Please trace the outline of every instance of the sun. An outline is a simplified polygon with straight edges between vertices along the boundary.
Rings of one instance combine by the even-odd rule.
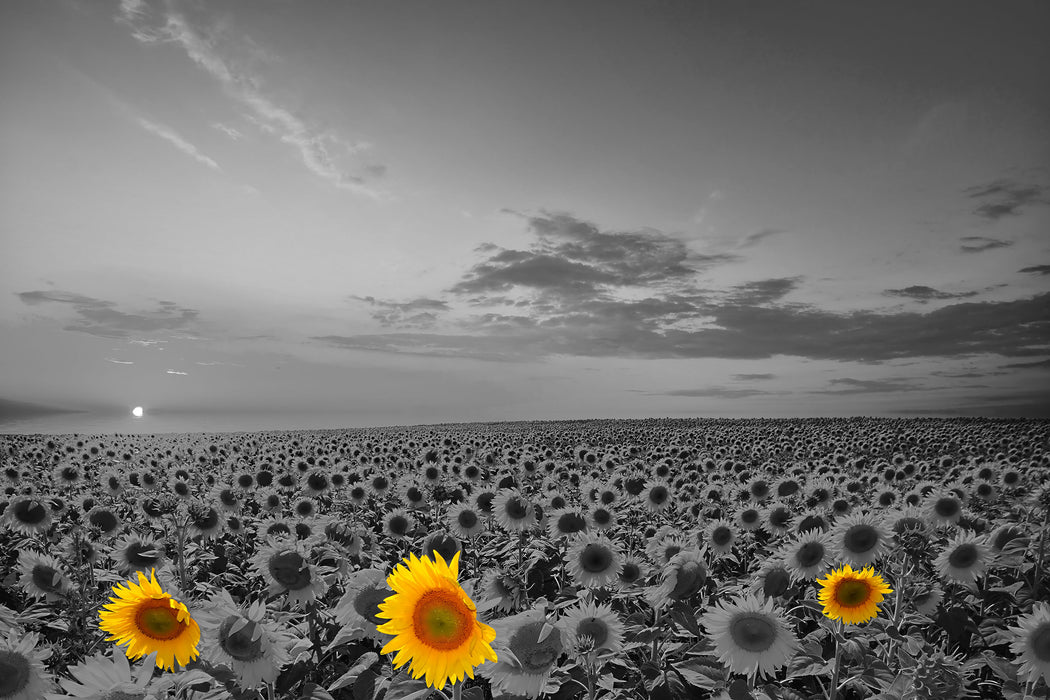
[[[140,406],[136,406],[131,411],[132,415],[138,418],[142,417],[144,414],[144,409]]]

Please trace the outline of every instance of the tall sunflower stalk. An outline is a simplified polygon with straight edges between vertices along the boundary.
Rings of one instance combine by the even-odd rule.
[[[831,680],[827,693],[827,700],[837,700],[838,696],[838,684],[840,675],[842,647],[845,640],[844,635],[844,628],[841,620],[837,620],[831,623],[832,627],[832,632],[835,639],[835,649],[834,662]]]

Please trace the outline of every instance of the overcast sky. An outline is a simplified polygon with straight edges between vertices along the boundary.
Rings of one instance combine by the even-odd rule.
[[[626,2],[590,1],[386,2],[7,0],[0,13],[0,398],[72,408],[376,413],[397,422],[585,417],[981,414],[1047,415],[1050,366],[1050,180],[1049,4],[1045,2]]]

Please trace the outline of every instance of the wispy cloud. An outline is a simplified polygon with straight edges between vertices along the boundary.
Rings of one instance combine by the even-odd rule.
[[[440,300],[425,298],[419,298],[406,302],[397,302],[379,299],[372,296],[354,296],[350,299],[363,302],[372,307],[371,317],[384,326],[394,326],[404,328],[418,328],[431,327],[437,322],[438,314],[450,310],[447,302]]]
[[[225,124],[219,123],[213,123],[212,128],[216,129],[230,138],[236,141],[244,138],[244,134],[235,128]]]
[[[188,374],[187,372],[174,370],[172,369],[167,369],[166,374],[172,375],[176,375],[187,376]]]
[[[739,243],[738,248],[744,248],[753,247],[763,240],[775,235],[785,233],[783,230],[770,228],[766,228],[745,236],[743,240]]]
[[[963,252],[970,253],[977,253],[999,248],[1008,247],[1014,244],[1012,241],[1001,240],[993,238],[980,236],[966,236],[959,239],[964,242],[960,247]]]
[[[138,117],[136,121],[145,130],[167,141],[186,154],[203,164],[219,171],[220,167],[216,161],[204,154],[195,146],[183,138],[171,128],[162,124]]]
[[[131,365],[135,363],[132,361],[123,361],[112,358],[103,358],[108,362],[124,365]]]
[[[128,338],[132,333],[181,330],[191,325],[197,320],[198,311],[180,307],[172,302],[161,301],[155,311],[132,313],[119,310],[116,303],[70,292],[54,290],[18,292],[19,299],[27,305],[58,304],[66,305],[72,308],[76,316],[72,323],[64,327],[65,330],[75,331],[108,338]],[[146,345],[161,341],[129,340],[129,342]]]
[[[1019,272],[1046,275],[1050,275],[1050,265],[1037,265],[1035,266],[1031,266],[1020,269]]]
[[[972,297],[977,295],[977,291],[971,291],[956,293],[952,293],[940,291],[925,285],[915,285],[900,289],[892,289],[886,290],[882,293],[889,296],[899,296],[913,299],[922,303],[932,300],[940,300]]]
[[[220,40],[230,41],[228,36],[223,36],[213,27],[209,30],[196,27],[170,4],[162,10],[155,8],[144,0],[122,0],[116,19],[131,28],[132,36],[144,44],[170,43],[179,46],[191,60],[220,83],[225,92],[248,109],[248,117],[261,129],[296,149],[302,162],[310,171],[340,189],[375,199],[390,199],[389,193],[371,186],[365,175],[352,174],[340,162],[370,147],[368,143],[350,143],[333,132],[313,127],[306,119],[294,113],[263,91],[261,79],[222,54],[219,49]],[[259,46],[253,42],[248,48],[250,54],[259,55]]]
[[[1046,204],[1047,200],[1043,196],[1044,188],[1034,183],[1027,183],[1006,179],[1002,179],[987,184],[969,188],[964,192],[971,198],[984,202],[974,209],[974,214],[987,220],[995,221],[1008,216],[1015,216],[1021,213],[1021,210],[1031,205],[1041,203]]]

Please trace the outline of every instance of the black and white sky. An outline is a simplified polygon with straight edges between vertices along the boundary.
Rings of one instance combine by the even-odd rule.
[[[1047,415],[1050,362],[1050,7],[1045,1],[723,2],[573,0],[348,2],[309,0],[6,0],[0,14],[0,398],[70,408],[373,413],[409,422],[658,416]]]

